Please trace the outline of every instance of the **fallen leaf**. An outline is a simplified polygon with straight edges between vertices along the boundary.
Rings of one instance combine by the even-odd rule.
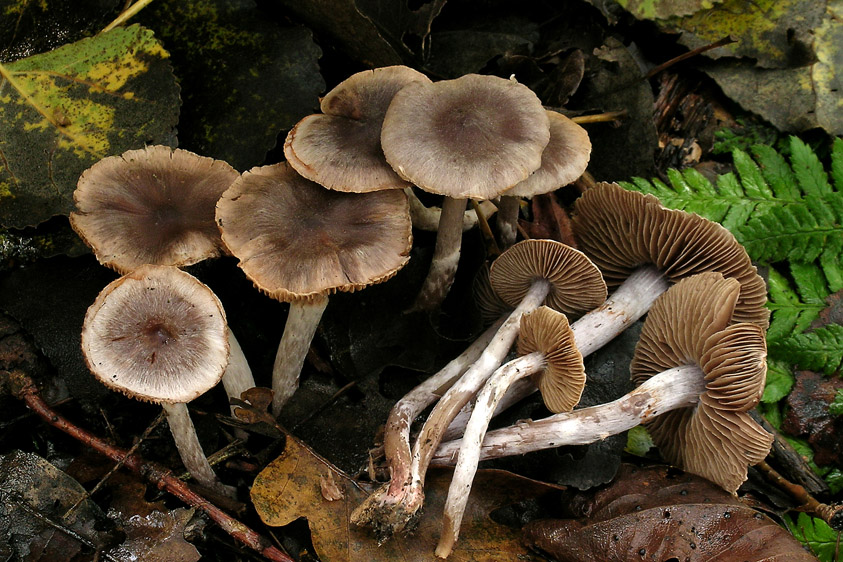
[[[0,224],[17,228],[36,225],[56,214],[68,214],[73,208],[72,194],[80,173],[103,157],[148,144],[164,143],[170,139],[178,117],[178,89],[166,52],[147,29],[134,25],[81,40],[49,52],[25,58],[0,67]]]
[[[193,515],[194,509],[178,508],[168,512],[155,511],[147,515],[135,515],[120,518],[127,539],[121,544],[109,550],[108,555],[121,562],[197,562],[201,557],[196,548],[184,539],[185,527]]]
[[[142,21],[153,30],[169,51],[181,85],[183,102],[179,124],[179,146],[204,155],[222,159],[241,171],[263,163],[267,151],[275,146],[278,135],[318,108],[318,97],[326,88],[317,63],[321,53],[308,29],[301,26],[283,26],[269,19],[258,10],[253,0],[183,0],[154,3],[141,13]]]
[[[350,524],[350,513],[368,494],[367,490],[295,439],[288,436],[285,452],[261,472],[252,484],[251,497],[256,510],[265,524],[272,526],[286,525],[300,517],[307,518],[316,552],[320,559],[332,562],[355,561],[435,560],[433,552],[441,530],[441,515],[452,471],[436,470],[428,474],[424,512],[413,535],[394,537],[379,546],[371,531]],[[470,562],[509,560],[531,560],[526,550],[520,543],[520,531],[491,521],[489,514],[497,508],[546,494],[561,489],[495,469],[477,472],[458,543],[449,560]],[[323,496],[322,481],[330,473],[342,498],[329,502]]]
[[[787,412],[781,429],[790,435],[806,439],[815,452],[814,460],[817,464],[840,466],[843,462],[843,443],[840,438],[843,427],[843,417],[832,415],[828,410],[829,406],[834,400],[838,391],[843,389],[843,379],[836,377],[829,378],[811,371],[797,371],[795,386],[786,399]]]
[[[586,520],[544,520],[532,522],[525,527],[525,539],[528,544],[549,553],[561,562],[578,562],[584,560],[599,560],[607,562],[623,562],[635,560],[682,560],[686,562],[750,560],[762,560],[770,562],[791,562],[815,560],[788,532],[765,515],[744,505],[736,498],[704,479],[665,467],[639,468],[625,464],[612,485],[579,502],[580,509],[587,516]]]
[[[567,212],[559,203],[555,193],[549,193],[533,196],[531,203],[531,208],[533,216],[533,222],[519,221],[531,238],[548,239],[559,241],[576,248],[576,244],[571,227],[570,219]]]
[[[690,15],[701,10],[705,10],[723,0],[617,0],[619,4],[623,7],[638,19],[666,19],[670,17]]]

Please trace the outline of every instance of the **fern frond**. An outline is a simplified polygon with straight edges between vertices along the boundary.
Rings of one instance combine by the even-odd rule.
[[[826,306],[824,299],[827,295],[820,295],[813,292],[812,287],[816,288],[817,282],[813,280],[807,281],[805,285],[794,290],[786,278],[774,269],[769,269],[768,282],[769,297],[767,307],[772,310],[770,326],[767,333],[767,342],[774,342],[785,339],[794,333],[799,333],[808,328]],[[798,284],[806,276],[801,273],[793,275],[795,280]]]
[[[827,374],[832,374],[840,371],[843,364],[843,325],[837,324],[830,324],[812,331],[794,335],[781,341],[770,343],[769,348],[771,356],[788,360],[793,364],[803,369],[821,371]]]

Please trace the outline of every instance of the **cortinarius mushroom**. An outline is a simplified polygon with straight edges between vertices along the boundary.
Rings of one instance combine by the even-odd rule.
[[[298,175],[286,162],[252,169],[245,173],[224,193],[217,206],[217,219],[224,243],[240,261],[239,265],[257,288],[272,298],[290,303],[290,309],[273,368],[273,413],[277,415],[286,401],[295,391],[307,351],[331,293],[338,291],[352,292],[389,279],[407,262],[412,239],[407,200],[403,190],[389,190],[360,194],[331,191]]]
[[[168,423],[184,465],[195,479],[206,486],[224,490],[203,453],[185,404],[219,383],[227,364],[229,352],[225,314],[219,301],[210,289],[190,275],[172,266],[145,265],[114,281],[104,288],[86,314],[82,335],[82,350],[89,369],[103,384],[130,397],[161,404],[167,414]]]

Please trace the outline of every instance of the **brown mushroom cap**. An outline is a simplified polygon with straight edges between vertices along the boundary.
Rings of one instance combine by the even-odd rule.
[[[578,200],[573,224],[580,247],[600,268],[608,285],[617,286],[638,267],[645,264],[655,264],[672,284],[684,277],[707,271],[717,271],[740,282],[741,287],[733,321],[755,323],[765,329],[769,324],[769,310],[765,308],[767,290],[766,285],[751,262],[745,250],[728,230],[718,224],[691,213],[664,208],[655,197],[626,190],[616,184],[601,183],[585,192]]]
[[[145,265],[107,285],[88,309],[82,330],[82,348],[88,368],[106,386],[137,399],[159,403],[181,403],[191,401],[219,383],[227,365],[229,350],[225,314],[219,301],[210,289],[192,276],[172,266]]]
[[[719,484],[733,493],[747,477],[747,466],[764,460],[774,439],[746,413],[756,405],[763,391],[766,372],[766,348],[764,332],[757,324],[747,323],[730,324],[740,289],[740,283],[715,272],[693,275],[680,281],[660,297],[650,310],[631,364],[632,379],[637,385],[661,371],[678,366],[692,364],[700,366],[704,374],[705,388],[696,407],[673,410],[655,418],[646,425],[663,454],[670,462]]]
[[[408,261],[412,240],[409,206],[403,190],[390,190],[359,194],[332,191],[300,176],[286,162],[273,165],[254,168],[237,179],[217,204],[217,218],[225,245],[240,261],[239,265],[257,288],[271,297],[283,301],[306,299],[339,291],[350,292],[389,279]]]
[[[529,88],[514,81],[492,76],[468,75],[459,78],[432,83],[414,82],[406,86],[396,94],[386,114],[381,135],[381,144],[387,160],[400,176],[427,191],[458,198],[491,199],[523,180],[541,166],[541,155],[550,138],[548,117],[538,98]]]
[[[70,214],[71,226],[93,250],[99,262],[124,274],[144,264],[186,266],[220,254],[222,244],[213,218],[216,201],[240,174],[223,161],[200,156],[188,151],[164,146],[150,146],[100,160],[80,176],[74,198],[77,210]]]
[[[579,178],[585,170],[589,161],[591,150],[591,142],[585,129],[567,117],[557,112],[548,110],[547,114],[550,122],[550,140],[542,154],[541,166],[526,179],[502,194],[506,196],[529,197],[549,192],[569,184]]]
[[[546,365],[542,371],[532,376],[533,381],[540,391],[547,408],[554,413],[570,412],[579,401],[586,382],[586,376],[582,356],[575,344],[574,334],[565,315],[543,305],[522,317],[517,347],[518,353],[524,355],[537,351],[544,353]]]
[[[406,85],[414,81],[431,82],[425,75],[405,66],[392,66],[356,73],[335,87],[321,101],[322,114],[310,115],[301,120],[288,134],[284,147],[284,153],[291,166],[301,175],[330,189],[360,193],[385,189],[403,188],[408,186],[387,163],[380,145],[381,128],[386,111],[395,94]]]
[[[607,294],[606,286],[598,269],[583,253],[557,241],[538,239],[530,239],[516,243],[500,255],[492,265],[490,275],[492,286],[497,294],[510,306],[517,306],[529,289],[534,280],[547,279],[551,285],[550,291],[545,301],[547,306],[569,315],[584,313],[597,307],[605,301]]]

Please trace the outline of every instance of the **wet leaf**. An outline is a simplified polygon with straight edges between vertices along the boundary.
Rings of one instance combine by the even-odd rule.
[[[620,5],[639,19],[666,19],[673,16],[681,16],[690,15],[701,10],[708,10],[715,4],[723,0],[617,0]]]
[[[179,125],[180,146],[203,155],[224,160],[241,171],[263,163],[266,152],[274,146],[278,135],[318,108],[318,96],[326,89],[317,64],[322,52],[313,41],[311,32],[302,26],[281,26],[258,11],[253,0],[172,0],[154,3],[142,13],[142,21],[152,28],[170,53],[182,88],[183,105]]]
[[[0,61],[7,62],[51,50],[65,44],[93,34],[102,29],[115,17],[124,3],[122,0],[43,0],[36,2],[25,0],[0,0],[0,12],[3,16],[0,20]]]
[[[39,456],[19,451],[12,451],[0,457],[0,552],[22,561],[49,561],[70,560],[87,545],[100,549],[112,540],[107,531],[113,527],[95,503],[86,498],[87,494],[80,484]],[[73,537],[59,528],[68,529],[83,540]],[[80,504],[73,511],[68,509],[81,500]]]
[[[72,207],[72,196],[79,174],[101,158],[149,143],[164,143],[170,138],[178,116],[178,88],[165,52],[150,31],[135,25],[82,40],[47,53],[31,56],[0,68],[0,224],[17,228],[37,224],[56,214],[68,214]]]
[[[354,4],[361,13],[373,22],[383,37],[388,40],[397,52],[411,52],[421,58],[426,58],[427,40],[433,21],[439,14],[448,0],[424,0],[420,2],[412,2],[416,7],[412,10],[410,0],[354,0]]]
[[[786,400],[788,408],[782,429],[790,435],[803,438],[813,447],[815,454],[814,459],[817,464],[840,466],[843,461],[843,444],[839,437],[843,431],[843,417],[836,417],[828,411],[829,405],[834,402],[837,392],[843,388],[843,379],[838,377],[828,378],[812,371],[798,371],[796,378],[796,383]]]
[[[441,530],[441,515],[451,475],[451,471],[434,471],[427,476],[425,511],[415,532],[410,536],[395,537],[379,546],[370,531],[350,525],[349,515],[368,493],[358,484],[293,438],[288,438],[284,453],[259,474],[252,486],[251,497],[257,511],[264,523],[271,526],[283,526],[300,517],[307,517],[314,547],[320,559],[333,562],[365,560],[369,561],[430,560]],[[449,560],[466,561],[529,560],[526,550],[519,543],[519,531],[493,522],[489,517],[490,512],[500,507],[546,494],[558,488],[501,471],[479,471],[474,482],[459,541]],[[333,481],[332,502],[324,497],[325,481]]]
[[[193,509],[179,508],[169,512],[156,511],[144,516],[136,515],[120,518],[127,539],[120,545],[110,550],[108,554],[121,562],[194,562],[202,558],[195,547],[184,539],[184,530],[194,511]]]
[[[662,560],[677,559],[689,562],[700,561],[763,560],[773,562],[807,561],[814,560],[788,532],[766,516],[744,505],[740,501],[710,482],[689,474],[676,475],[674,470],[666,467],[650,467],[642,470],[625,464],[615,482],[588,499],[581,498],[578,503],[587,520],[543,520],[528,524],[524,530],[527,543],[551,554],[561,562],[592,560],[616,562],[646,559]]]

